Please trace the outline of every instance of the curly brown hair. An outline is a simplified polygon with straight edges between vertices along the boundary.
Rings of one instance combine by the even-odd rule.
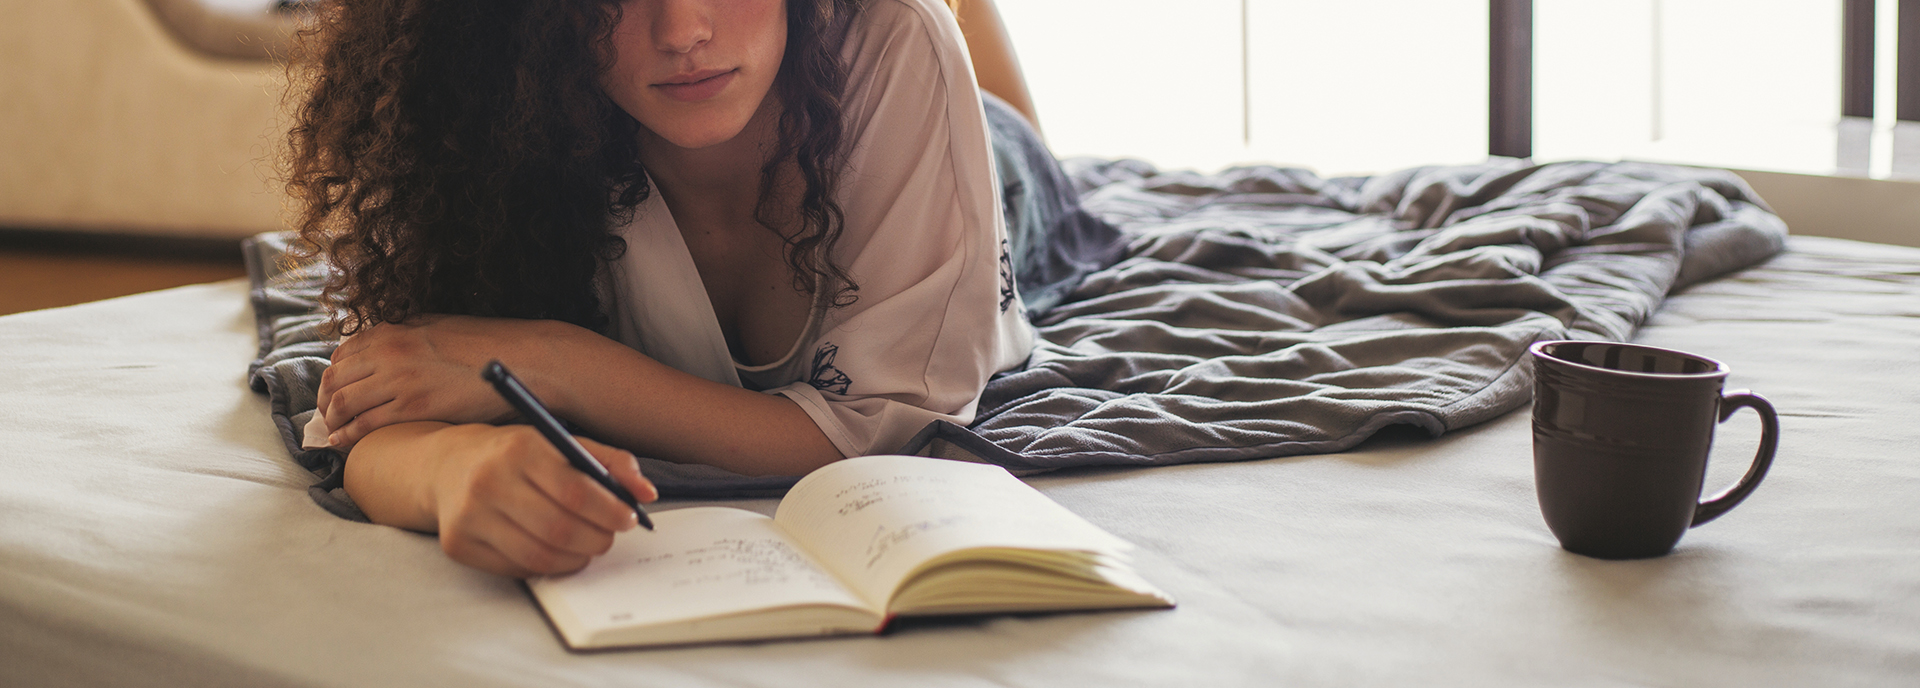
[[[287,187],[296,204],[295,226],[304,257],[323,257],[336,268],[322,292],[341,334],[430,313],[560,320],[603,332],[608,322],[597,286],[601,268],[626,250],[616,231],[651,193],[640,159],[639,124],[602,92],[600,77],[612,63],[611,32],[620,19],[620,0],[355,0],[322,3],[289,69],[296,106],[288,136]],[[840,55],[841,36],[862,0],[788,0],[788,44],[772,93],[782,105],[776,152],[763,169],[757,219],[785,239],[797,290],[835,289],[834,304],[850,303],[857,286],[827,257],[841,233],[844,215],[834,198],[845,157],[841,99],[847,72]],[[799,217],[783,217],[772,197],[794,185]]]

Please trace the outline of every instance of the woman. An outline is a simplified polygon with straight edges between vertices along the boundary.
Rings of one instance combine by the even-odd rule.
[[[299,232],[341,270],[327,290],[345,335],[318,392],[323,443],[348,453],[345,488],[372,521],[438,534],[449,556],[482,569],[519,576],[576,570],[634,524],[632,512],[566,463],[478,378],[479,366],[499,358],[588,439],[582,442],[637,497],[656,497],[628,450],[750,474],[799,474],[846,456],[891,451],[932,420],[970,421],[986,378],[1023,361],[1034,342],[1013,283],[1014,250],[1001,217],[986,118],[954,17],[927,0],[668,0],[549,2],[396,0],[338,3],[323,10],[311,79],[293,131],[290,187],[305,204]]]

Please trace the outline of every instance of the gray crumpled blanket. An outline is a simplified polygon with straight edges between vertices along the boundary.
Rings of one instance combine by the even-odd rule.
[[[1633,163],[1491,161],[1480,165],[1416,168],[1379,176],[1324,179],[1304,170],[1247,166],[1209,175],[1157,171],[1138,161],[1073,161],[1066,164],[1089,211],[1120,228],[1130,243],[1123,261],[1088,276],[1060,305],[1035,317],[1042,340],[1029,362],[990,381],[971,429],[936,423],[901,451],[999,463],[1021,473],[1091,465],[1152,465],[1250,459],[1347,450],[1388,425],[1408,423],[1436,435],[1494,418],[1527,402],[1532,388],[1523,353],[1533,341],[1554,338],[1628,339],[1672,290],[1765,260],[1782,248],[1787,229],[1738,177],[1724,171]],[[306,418],[329,345],[316,337],[312,269],[279,272],[274,236],[249,242],[263,349],[250,374],[255,388],[272,396],[275,418],[297,459],[320,477],[314,498],[337,514],[359,516],[338,488],[340,459],[333,451],[301,452],[296,431]],[[777,493],[791,478],[746,478],[710,468],[646,460],[643,468],[668,495],[714,496]]]
[[[1512,159],[1477,165],[1410,169],[1382,176],[1322,179],[1304,170],[1249,166],[1216,174],[1160,173],[1141,163],[1069,161],[1088,210],[1119,227],[1132,243],[1123,262],[1088,277],[1064,304],[1037,320],[1043,341],[1025,368],[999,376],[988,386],[973,431],[1018,458],[1013,467],[1039,470],[1090,465],[1148,465],[1249,459],[1346,450],[1390,424],[1411,424],[1436,435],[1496,417],[1529,401],[1532,380],[1523,355],[1533,341],[1554,338],[1628,339],[1672,290],[1765,260],[1782,248],[1787,229],[1737,176],[1724,171],[1649,164],[1576,162],[1534,166]]]

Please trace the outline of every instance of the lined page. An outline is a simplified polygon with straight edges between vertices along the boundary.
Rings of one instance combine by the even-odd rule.
[[[1070,550],[1118,554],[1131,546],[1095,527],[996,466],[919,457],[873,456],[847,459],[815,471],[795,486],[776,512],[775,520],[844,580],[881,606],[914,567],[939,555],[961,549],[988,547]]]
[[[534,579],[528,583],[545,606],[564,604],[587,633],[613,627],[650,625],[806,604],[824,604],[863,608],[868,606],[784,535],[772,520],[760,514],[733,508],[699,507],[655,512],[655,531],[636,529],[620,534],[611,550],[572,575]]]

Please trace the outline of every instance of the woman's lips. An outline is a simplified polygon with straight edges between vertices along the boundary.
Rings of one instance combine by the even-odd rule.
[[[716,72],[700,72],[672,79],[670,83],[658,83],[652,85],[673,100],[689,102],[706,100],[716,95],[728,85],[739,73],[735,69]]]

